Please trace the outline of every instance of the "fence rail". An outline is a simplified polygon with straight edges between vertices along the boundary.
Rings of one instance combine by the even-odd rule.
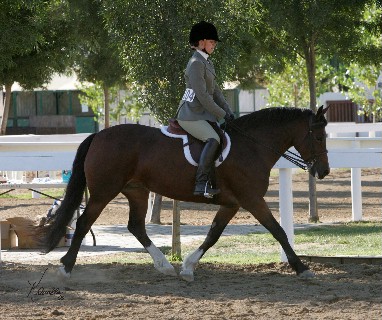
[[[86,138],[88,134],[81,135],[27,136],[0,136],[0,171],[22,171],[45,170],[62,170],[71,168],[78,145]],[[327,144],[329,161],[331,168],[351,168],[352,218],[354,220],[362,220],[361,168],[378,168],[382,167],[382,140],[377,138],[364,138],[350,137],[348,138],[327,138]],[[273,168],[279,169],[280,178],[279,183],[281,224],[288,236],[289,240],[292,245],[294,241],[293,214],[292,169],[297,167],[282,157]],[[18,188],[29,188],[27,183],[20,184]],[[0,185],[0,189],[5,189],[7,185]],[[286,257],[282,255],[282,260],[285,261]]]
[[[326,128],[326,131],[329,137],[332,138],[337,137],[340,133],[342,137],[343,136],[348,136],[352,137],[359,136],[374,137],[382,135],[382,122],[376,123],[365,123],[345,122],[341,122],[331,123],[329,122]]]

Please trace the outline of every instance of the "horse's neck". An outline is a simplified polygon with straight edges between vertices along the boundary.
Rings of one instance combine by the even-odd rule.
[[[291,147],[293,146],[295,130],[289,126],[285,125],[272,128],[267,127],[257,128],[253,129],[251,133],[248,133],[252,136],[257,140],[259,140],[261,144],[265,144],[272,149],[280,153],[283,153]]]

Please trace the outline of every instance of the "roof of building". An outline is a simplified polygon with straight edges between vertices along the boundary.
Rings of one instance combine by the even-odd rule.
[[[79,90],[80,85],[81,85],[76,75],[74,74],[68,76],[68,75],[57,74],[52,77],[52,80],[41,88],[35,88],[34,91],[48,90],[49,91],[68,91]],[[24,90],[18,83],[14,83],[12,86],[12,91],[24,91]]]

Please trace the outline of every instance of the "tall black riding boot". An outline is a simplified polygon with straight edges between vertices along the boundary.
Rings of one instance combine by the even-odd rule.
[[[221,191],[218,189],[213,189],[209,181],[211,170],[214,169],[214,162],[216,158],[217,153],[219,149],[219,142],[213,138],[209,138],[206,142],[201,154],[196,175],[194,195],[203,195],[208,198],[212,198],[214,195],[219,193]]]

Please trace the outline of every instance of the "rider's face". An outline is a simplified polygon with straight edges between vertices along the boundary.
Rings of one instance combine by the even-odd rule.
[[[212,54],[217,44],[217,41],[213,40],[204,39],[199,41],[199,49],[203,50],[203,49],[210,55]]]

